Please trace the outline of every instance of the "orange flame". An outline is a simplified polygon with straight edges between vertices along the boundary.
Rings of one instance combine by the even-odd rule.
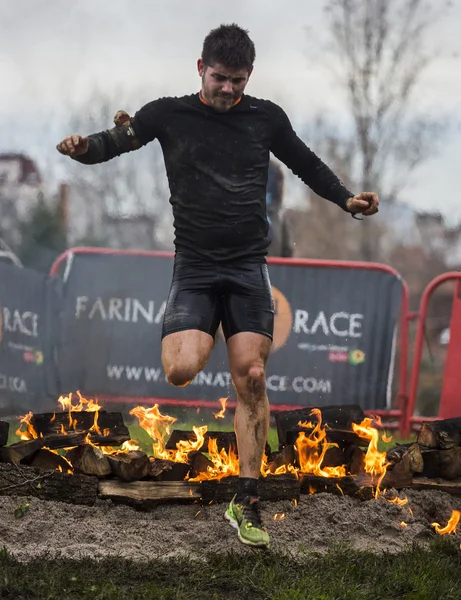
[[[26,415],[20,418],[20,423],[18,428],[15,433],[20,439],[25,441],[28,440],[37,439],[39,436],[34,427],[30,422],[33,417],[33,413],[31,411]],[[22,425],[26,427],[26,430],[22,429]]]
[[[153,453],[157,458],[166,459],[170,459],[170,454],[165,449],[165,438],[171,434],[171,425],[177,421],[176,418],[161,414],[157,404],[152,407],[147,409],[141,406],[138,406],[132,409],[129,414],[137,417],[139,421],[139,425],[146,431],[153,440]]]
[[[285,518],[285,514],[283,513],[281,514],[278,513],[274,514],[274,520],[284,520]]]
[[[328,477],[343,477],[347,474],[345,465],[334,467],[321,467],[323,460],[328,449],[338,445],[327,442],[326,437],[326,429],[322,428],[321,411],[318,409],[313,409],[310,415],[315,415],[318,420],[312,432],[307,437],[305,432],[300,432],[296,441],[295,445],[298,455],[298,459],[301,473],[311,473],[319,476]],[[302,427],[312,424],[301,424]],[[322,449],[319,451],[320,445]]]
[[[457,526],[461,516],[461,512],[457,510],[453,510],[450,518],[446,526],[442,528],[438,523],[432,523],[431,525],[434,527],[437,534],[442,535],[449,534],[456,531]]]
[[[403,521],[400,523],[401,526],[405,528],[409,526]]]
[[[74,412],[80,412],[84,411],[89,412],[93,412],[98,411],[102,409],[97,400],[87,399],[83,398],[79,391],[75,392],[79,398],[79,404],[73,404],[73,394],[71,393],[67,396],[60,396],[57,401],[61,404],[63,412],[68,409],[69,413]]]
[[[388,502],[391,503],[395,504],[400,507],[405,505],[408,504],[408,498],[406,497],[402,499],[396,496],[397,497],[395,497],[391,499],[387,499]]]
[[[384,443],[389,443],[391,442],[393,438],[392,435],[388,436],[385,435],[387,434],[382,434],[382,436],[381,438]]]
[[[380,486],[390,463],[387,462],[386,452],[382,452],[378,451],[378,442],[379,434],[378,430],[372,427],[372,418],[366,418],[359,424],[352,423],[353,431],[357,433],[361,438],[369,440],[369,443],[365,457],[365,471],[373,477],[377,476],[378,480],[375,495],[375,499],[380,495]]]
[[[218,412],[213,414],[215,418],[216,419],[220,418],[224,418],[226,410],[227,400],[228,402],[228,397],[226,398],[220,398],[219,401],[221,405],[221,410]]]

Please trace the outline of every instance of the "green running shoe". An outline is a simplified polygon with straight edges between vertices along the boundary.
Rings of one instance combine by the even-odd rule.
[[[227,509],[224,516],[238,532],[238,537],[242,543],[255,547],[262,547],[269,548],[270,544],[269,536],[262,522],[259,507],[259,500],[248,495],[242,503],[235,503],[235,495]]]

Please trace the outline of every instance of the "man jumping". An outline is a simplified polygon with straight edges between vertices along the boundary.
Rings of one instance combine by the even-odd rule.
[[[219,26],[206,36],[197,66],[201,82],[201,92],[181,97],[163,97],[148,103],[122,125],[88,136],[70,135],[57,145],[58,151],[86,165],[102,163],[158,139],[162,149],[170,188],[175,234],[175,254],[173,278],[163,322],[162,339],[162,362],[168,382],[176,386],[187,386],[207,364],[220,323],[226,340],[230,371],[237,394],[235,420],[240,472],[237,492],[225,514],[243,543],[253,546],[269,547],[269,537],[259,514],[258,483],[269,423],[269,406],[266,390],[266,364],[272,343],[274,310],[266,259],[269,242],[266,209],[266,188],[270,151],[316,193],[352,214],[372,215],[378,211],[379,200],[375,193],[367,192],[357,195],[350,192],[332,172],[297,136],[285,112],[276,104],[244,94],[255,61],[255,47],[246,30],[233,24]]]

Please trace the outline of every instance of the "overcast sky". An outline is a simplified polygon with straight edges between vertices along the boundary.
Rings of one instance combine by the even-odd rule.
[[[233,0],[225,3],[213,0],[0,0],[0,151],[23,151],[29,153],[44,168],[56,167],[56,173],[63,159],[53,148],[60,138],[69,133],[69,116],[75,105],[84,104],[97,88],[114,97],[113,113],[122,105],[132,112],[147,101],[162,95],[180,95],[198,91],[200,82],[195,68],[203,39],[210,29],[221,23],[235,22],[248,29],[256,45],[257,57],[255,71],[247,89],[250,94],[271,99],[282,104],[295,124],[309,124],[319,112],[341,126],[344,121],[344,97],[325,68],[323,50],[316,50],[325,38],[324,0]],[[426,49],[438,54],[421,81],[414,107],[419,113],[440,117],[446,114],[451,120],[451,126],[440,153],[410,177],[403,199],[422,210],[440,210],[452,221],[461,221],[461,200],[458,180],[461,152],[461,14],[461,0],[454,0],[448,17],[435,24],[429,33]],[[100,129],[108,127],[110,123],[101,122]]]

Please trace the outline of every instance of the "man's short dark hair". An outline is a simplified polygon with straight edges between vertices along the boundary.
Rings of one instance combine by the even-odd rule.
[[[255,60],[255,47],[253,42],[248,35],[248,31],[243,29],[234,23],[229,25],[222,25],[210,31],[204,40],[202,52],[202,60],[206,66],[212,66],[216,63],[220,63],[230,68],[239,69],[251,69]]]

